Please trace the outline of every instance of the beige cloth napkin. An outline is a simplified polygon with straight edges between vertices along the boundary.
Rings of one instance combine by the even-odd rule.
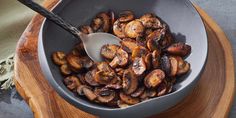
[[[29,22],[31,18],[31,17],[36,13],[31,10],[17,1],[18,0],[0,0],[0,84],[2,89],[6,89],[10,87],[13,83],[12,82],[13,59],[13,57],[15,50],[16,44],[22,33],[26,27]],[[36,2],[40,3],[44,0],[36,0]]]

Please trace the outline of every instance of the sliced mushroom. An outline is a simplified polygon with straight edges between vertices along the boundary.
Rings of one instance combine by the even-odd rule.
[[[142,23],[138,20],[134,20],[130,22],[125,26],[125,35],[130,38],[137,38],[143,36],[143,34],[145,29]]]
[[[117,106],[121,108],[125,108],[129,106],[128,104],[123,101],[119,100],[117,102]]]
[[[126,94],[130,94],[134,92],[138,87],[138,78],[136,77],[135,76],[133,72],[131,71],[133,70],[128,69],[126,71],[125,69],[123,76],[122,81],[123,79],[122,87],[123,85],[123,90]]]
[[[155,70],[154,70],[147,75],[144,79],[144,83],[147,88],[154,88],[160,85],[164,78],[165,78],[165,74],[162,70],[158,69],[157,69]]]
[[[115,13],[113,11],[109,11],[109,14],[111,26],[113,26],[113,25],[115,21]],[[112,27],[111,28],[112,30]]]
[[[169,46],[166,50],[168,53],[175,55],[182,56],[183,57],[188,55],[189,53],[190,55],[191,50],[191,46],[188,45],[184,43],[180,42],[178,43],[176,43]]]
[[[97,64],[97,67],[99,71],[112,72],[113,72],[112,68],[110,67],[108,63],[104,62],[101,62]]]
[[[79,74],[76,76],[80,79],[79,80],[81,83],[82,84],[84,85],[87,84],[85,80],[85,75]]]
[[[177,59],[178,63],[177,75],[182,75],[186,73],[190,70],[190,64],[182,59],[181,57],[174,57]]]
[[[96,18],[93,19],[91,25],[92,28],[94,32],[95,32],[102,28],[102,27],[104,23],[103,19],[101,18],[96,17]]]
[[[130,21],[134,19],[134,13],[131,11],[124,11],[120,13],[119,16],[119,21],[122,22],[126,22]]]
[[[54,52],[52,55],[53,62],[58,65],[62,65],[67,63],[66,60],[65,56],[66,58],[66,56],[64,52],[58,51],[59,52]]]
[[[104,58],[109,59],[113,59],[114,58],[116,53],[119,48],[119,46],[114,44],[107,44],[103,46],[102,46],[101,50],[101,54]]]
[[[66,59],[68,63],[68,64],[71,68],[73,71],[77,72],[81,70],[82,68],[83,70],[83,65],[79,57],[71,54],[67,55]]]
[[[160,64],[161,62],[161,68],[168,76],[171,72],[171,64],[169,59],[168,56],[164,55],[161,57]]]
[[[138,47],[138,46],[134,40],[132,39],[126,38],[124,39],[123,39],[120,43],[123,49],[125,49],[128,53],[132,53],[133,50],[137,47]]]
[[[112,89],[117,89],[117,90],[122,88],[122,86],[121,82],[118,82],[114,84],[109,84],[104,87]]]
[[[81,85],[77,87],[77,91],[78,95],[79,95],[83,96],[84,94],[84,93],[83,89],[86,88],[87,88],[91,90],[92,88],[86,85]]]
[[[139,58],[138,56],[136,59],[135,57],[132,67],[132,69],[135,74],[138,75],[138,76],[143,74],[146,70],[146,65],[143,57]]]
[[[88,69],[92,67],[94,63],[89,57],[84,57],[80,58],[83,68],[84,68]]]
[[[152,28],[157,29],[162,27],[160,20],[153,14],[149,13],[148,13],[144,15],[140,18],[140,20],[145,27],[148,28]]]
[[[141,100],[141,101],[145,101],[145,100],[149,99],[148,95],[145,89],[144,92],[139,96]]]
[[[178,62],[176,58],[174,57],[169,57],[171,68],[171,72],[169,76],[173,77],[176,76],[178,69]]]
[[[171,45],[174,41],[173,37],[170,31],[169,30],[164,28],[163,30],[162,28],[162,33],[164,36],[165,37],[160,39],[162,40],[159,41],[160,46],[163,48],[165,48]],[[165,24],[164,26],[166,27]]]
[[[157,96],[161,96],[166,94],[167,90],[168,90],[166,81],[164,81],[158,86],[157,91]]]
[[[123,68],[115,68],[115,72],[118,74],[116,75],[123,76],[124,70]]]
[[[147,70],[150,70],[152,67],[152,53],[149,53],[145,56],[144,61],[146,65]]]
[[[93,33],[93,29],[89,26],[83,26],[79,27],[79,29],[82,33],[87,34]]]
[[[110,26],[110,18],[108,14],[104,12],[103,12],[99,14],[98,13],[97,17],[102,18],[103,22],[102,32],[109,32]]]
[[[154,89],[149,89],[145,91],[147,95],[147,96],[151,98],[156,96],[157,94],[156,90]]]
[[[97,95],[90,89],[86,87],[82,88],[82,90],[84,94],[90,101],[94,101],[97,97]]]
[[[154,69],[155,69],[159,68],[160,64],[159,62],[160,58],[160,51],[156,50],[155,49],[152,53],[152,65]]]
[[[121,91],[119,95],[121,100],[130,105],[136,104],[140,102],[141,101],[137,98],[134,98],[122,92]]]
[[[117,19],[114,23],[113,28],[113,32],[117,37],[121,38],[125,38],[126,37],[125,34],[125,28],[127,24],[128,23],[122,23],[118,20]]]
[[[95,75],[97,71],[96,69],[91,70],[93,71],[88,71],[85,75],[85,81],[91,86],[99,86],[99,83],[95,81]]]
[[[136,91],[131,94],[131,97],[138,97],[145,91],[145,87],[141,86],[143,87],[139,87]]]
[[[137,57],[144,57],[148,54],[148,50],[144,47],[140,46],[138,46],[135,48],[134,49],[132,52],[132,60],[133,60]]]
[[[128,53],[121,48],[117,50],[115,58],[111,61],[109,65],[113,68],[114,68],[118,66],[123,67],[127,65],[128,61]]]
[[[61,73],[64,75],[70,75],[72,73],[70,69],[67,64],[65,64],[61,66],[60,69]]]
[[[148,35],[146,39],[147,39],[147,46],[150,51],[159,50],[160,50],[160,47],[159,42],[162,38],[163,36],[160,30],[155,30],[155,31]]]
[[[106,103],[110,102],[115,98],[116,94],[117,93],[113,90],[106,88],[99,88],[101,89],[97,88],[94,90],[94,92],[97,96],[97,100],[102,103]]]
[[[104,71],[98,71],[97,73],[96,71],[95,77],[95,81],[99,83],[100,84],[105,85],[110,83],[114,83],[112,82],[117,80],[113,80],[118,78],[117,77],[115,73],[114,72]]]
[[[77,87],[81,85],[81,84],[79,80],[76,76],[69,76],[65,78],[64,81],[64,82],[68,89],[73,90],[73,91],[77,89]]]

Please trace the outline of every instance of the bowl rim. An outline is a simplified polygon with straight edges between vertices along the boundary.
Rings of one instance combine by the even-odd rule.
[[[188,0],[184,0],[188,7],[192,9],[193,12],[195,12],[200,20],[201,24],[203,27],[204,36],[206,40],[204,43],[205,45],[206,43],[206,50],[204,54],[202,54],[203,58],[203,63],[200,67],[200,71],[193,77],[194,79],[185,86],[171,93],[167,94],[163,96],[152,98],[141,102],[137,104],[128,106],[129,107],[121,108],[114,108],[110,107],[108,108],[104,108],[97,106],[90,105],[83,102],[78,101],[78,100],[64,90],[63,89],[55,80],[52,74],[51,73],[49,66],[45,66],[45,65],[49,65],[47,61],[47,60],[46,56],[38,56],[41,69],[42,67],[43,69],[42,70],[45,77],[57,93],[68,102],[78,107],[83,109],[86,108],[90,108],[98,110],[109,111],[119,111],[135,107],[139,105],[141,105],[151,101],[153,101],[170,96],[170,95],[174,95],[176,94],[183,89],[188,88],[192,82],[197,81],[199,78],[199,76],[202,72],[204,68],[206,61],[208,53],[208,40],[205,26],[203,22],[203,20],[194,6],[192,2]],[[43,43],[43,36],[44,32],[45,24],[47,20],[45,17],[40,28],[38,38],[39,39],[38,44],[38,55],[45,55]],[[72,0],[59,0],[54,6],[51,10],[51,11],[55,11],[60,5],[68,3],[68,2]],[[80,105],[77,104],[79,103]]]

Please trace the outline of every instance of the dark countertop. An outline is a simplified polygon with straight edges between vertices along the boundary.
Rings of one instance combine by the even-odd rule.
[[[192,1],[198,5],[208,13],[221,27],[223,29],[233,45],[234,57],[236,57],[236,7],[236,0],[190,0]],[[4,91],[0,90],[0,118],[30,118],[34,117],[32,112],[26,103],[20,96],[16,91],[14,87],[12,90],[10,90]],[[236,103],[235,101],[230,113],[230,118],[236,118]],[[235,100],[236,102],[236,97]]]

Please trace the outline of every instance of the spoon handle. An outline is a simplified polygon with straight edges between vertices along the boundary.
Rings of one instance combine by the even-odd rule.
[[[38,4],[31,0],[17,0],[20,2],[33,10],[38,13],[55,23],[67,31],[71,33],[78,39],[80,39],[81,32],[75,27],[70,24],[62,19],[62,18],[52,12],[49,11]]]

